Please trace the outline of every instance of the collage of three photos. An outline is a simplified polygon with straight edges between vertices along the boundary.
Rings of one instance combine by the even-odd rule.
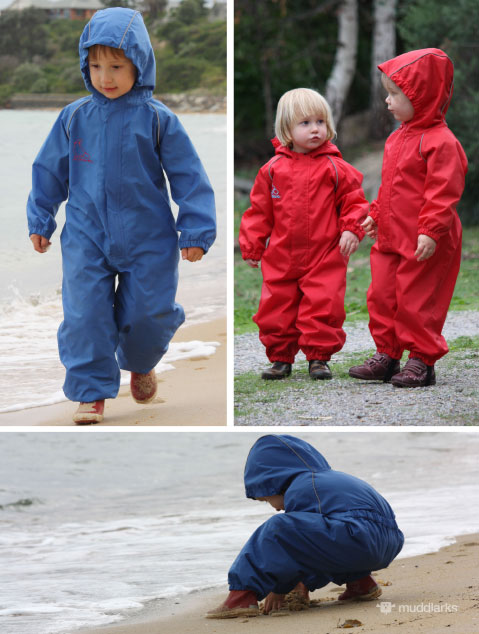
[[[10,634],[326,633],[336,631],[466,634],[479,631],[477,559],[479,552],[479,374],[479,234],[476,115],[478,104],[473,0],[455,6],[428,0],[265,0],[184,0],[107,2],[100,0],[0,0],[0,215],[6,230],[1,266],[0,343],[4,368],[0,401],[0,631]]]

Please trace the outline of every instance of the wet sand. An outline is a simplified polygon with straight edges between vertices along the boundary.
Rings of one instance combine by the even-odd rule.
[[[130,395],[129,387],[123,385],[117,398],[106,401],[104,422],[94,426],[73,424],[72,417],[77,405],[71,402],[64,402],[53,405],[0,414],[0,426],[63,426],[67,425],[81,431],[108,426],[191,426],[208,425],[215,426],[226,425],[226,317],[213,321],[180,328],[172,341],[178,342],[193,341],[215,341],[221,343],[213,355],[205,357],[172,362],[175,370],[165,372],[158,375],[158,396],[150,405],[140,405],[134,402]]]
[[[264,634],[334,634],[348,620],[361,622],[361,626],[350,628],[357,632],[416,634],[420,633],[443,634],[473,634],[479,632],[479,569],[477,565],[479,558],[479,533],[458,537],[456,543],[442,549],[438,552],[394,561],[388,569],[377,572],[376,577],[384,592],[379,599],[367,602],[338,603],[337,596],[342,590],[332,584],[312,594],[312,599],[321,599],[318,607],[296,612],[286,612],[281,617],[267,616],[221,620],[204,619],[204,613],[222,602],[228,590],[195,594],[168,603],[159,601],[152,607],[120,625],[84,630],[77,634],[250,634],[258,631]]]

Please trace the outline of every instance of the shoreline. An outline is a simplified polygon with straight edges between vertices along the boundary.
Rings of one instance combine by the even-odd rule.
[[[105,420],[97,425],[74,425],[72,417],[77,405],[69,401],[10,412],[0,413],[0,426],[69,426],[79,431],[116,425],[127,426],[177,426],[196,425],[226,426],[226,316],[215,320],[182,326],[171,341],[184,342],[195,340],[206,341],[218,341],[220,345],[212,356],[175,361],[172,365],[176,369],[158,374],[158,394],[154,401],[147,405],[140,405],[131,400],[129,386],[122,386],[116,399],[108,399],[105,404]]]
[[[479,631],[479,615],[477,611],[479,572],[475,563],[479,556],[479,533],[456,536],[456,542],[435,552],[393,561],[387,569],[379,571],[375,576],[383,591],[381,598],[368,602],[339,603],[336,599],[341,590],[334,583],[312,593],[311,598],[321,600],[318,608],[297,612],[283,612],[280,619],[269,616],[220,620],[205,619],[204,614],[222,602],[227,594],[226,582],[223,591],[209,590],[169,600],[158,600],[151,606],[119,623],[100,627],[78,630],[75,634],[159,634],[201,634],[214,633],[243,634],[257,631],[268,634],[289,634],[293,631],[308,633],[317,632],[320,626],[322,634],[331,633],[348,619],[361,621],[361,631],[382,634],[390,627],[400,627],[400,633],[414,634],[418,632],[467,634]]]

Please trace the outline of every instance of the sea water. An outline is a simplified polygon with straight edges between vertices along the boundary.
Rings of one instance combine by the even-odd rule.
[[[0,110],[0,173],[1,177],[0,220],[2,231],[2,248],[0,252],[0,357],[3,368],[0,393],[0,412],[22,409],[31,406],[57,402],[64,398],[61,389],[65,372],[58,358],[56,332],[63,317],[61,299],[62,268],[59,236],[64,222],[64,204],[57,215],[58,227],[52,238],[52,245],[47,254],[39,254],[34,251],[28,236],[26,217],[26,203],[31,186],[31,165],[58,114],[58,111],[42,111]],[[222,114],[182,114],[180,118],[198,151],[215,191],[217,208],[218,234],[216,242],[202,261],[196,263],[180,262],[180,281],[177,300],[185,307],[187,325],[225,315],[226,293],[226,116]],[[173,357],[183,352],[174,344],[171,349],[173,355],[165,359],[166,365],[159,365],[157,372],[171,368]],[[215,353],[215,346],[205,348],[199,345],[191,349],[191,356]],[[173,212],[177,214],[177,208],[173,203]]]
[[[0,435],[0,631],[4,634],[71,634],[76,628],[97,626],[118,621],[153,601],[214,587],[227,590],[227,570],[251,532],[275,512],[268,505],[244,498],[243,469],[248,450],[260,434],[248,432],[111,433],[98,431],[94,434],[11,432]],[[454,536],[479,531],[479,460],[479,434],[472,432],[436,433],[322,432],[298,434],[324,454],[332,467],[365,479],[389,500],[407,540],[400,557],[431,552],[454,541]]]

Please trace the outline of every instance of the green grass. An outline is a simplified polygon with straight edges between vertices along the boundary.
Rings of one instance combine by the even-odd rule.
[[[479,310],[479,227],[464,228],[462,264],[451,305],[449,310]],[[235,334],[257,331],[257,327],[251,320],[252,315],[257,311],[261,290],[262,279],[260,270],[250,268],[242,261],[240,253],[235,248]],[[346,323],[357,320],[368,320],[368,315],[366,300],[366,294],[370,281],[369,254],[371,243],[369,239],[365,238],[357,251],[350,259],[348,269],[345,303],[346,313]],[[237,199],[235,205],[235,236],[238,235],[239,225],[241,214],[248,206],[248,199],[243,197]]]

